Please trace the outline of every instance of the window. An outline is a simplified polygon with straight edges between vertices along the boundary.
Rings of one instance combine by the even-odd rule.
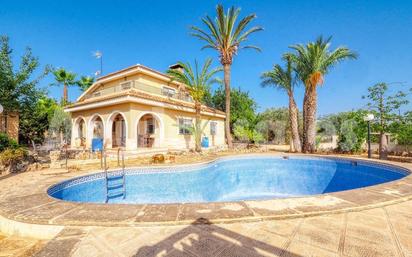
[[[193,100],[191,96],[188,92],[183,91],[179,91],[178,98],[179,99],[184,101],[193,102]]]
[[[101,120],[98,120],[94,122],[93,131],[93,138],[101,138],[105,137],[102,135],[104,134],[103,131],[103,124]]]
[[[124,90],[130,89],[131,87],[131,81],[127,81],[129,82],[124,82],[119,85],[121,85],[121,89]]]
[[[162,94],[165,96],[170,97],[174,97],[174,96],[176,93],[175,89],[167,87],[163,87],[162,90]]]
[[[154,134],[155,128],[154,126],[154,122],[153,118],[151,118],[147,120],[146,123],[146,133],[149,134]]]
[[[210,122],[210,134],[212,135],[216,135],[217,129],[217,122]]]
[[[179,134],[188,135],[192,134],[191,133],[191,129],[190,129],[192,126],[192,119],[179,118]]]

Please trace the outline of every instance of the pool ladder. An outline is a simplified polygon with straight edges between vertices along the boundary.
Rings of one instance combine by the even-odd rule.
[[[106,202],[107,204],[110,199],[115,199],[121,197],[125,200],[126,194],[125,173],[124,154],[124,150],[120,150],[122,151],[122,168],[119,174],[117,171],[114,175],[109,175],[108,170],[106,159],[106,154],[105,152],[103,156],[104,162],[104,169],[106,184]]]

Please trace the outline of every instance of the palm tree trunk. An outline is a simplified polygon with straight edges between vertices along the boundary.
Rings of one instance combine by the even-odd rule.
[[[67,85],[65,82],[63,90],[63,105],[66,105],[68,101],[68,92]]]
[[[230,64],[224,64],[224,74],[225,94],[225,110],[226,114],[225,127],[226,140],[229,148],[233,148],[231,133],[230,126],[230,76],[231,68]]]
[[[379,149],[379,159],[386,160],[388,159],[388,144],[387,137],[383,131],[380,132]]]
[[[292,139],[293,151],[296,152],[301,152],[301,143],[299,134],[298,123],[298,109],[295,101],[292,92],[288,92],[289,98],[289,117],[291,129]]]
[[[199,102],[195,102],[195,109],[196,113],[195,120],[195,151],[197,152],[201,152],[201,140],[202,132],[200,127],[201,119],[201,103]]]
[[[311,86],[307,85],[305,90],[304,103],[303,111],[304,119],[303,142],[303,150],[306,154],[308,152],[312,153],[315,152],[316,148],[315,142],[316,138],[316,120],[317,98],[317,93],[316,86]]]

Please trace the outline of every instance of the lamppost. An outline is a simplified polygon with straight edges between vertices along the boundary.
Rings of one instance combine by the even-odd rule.
[[[368,158],[371,158],[371,132],[370,125],[371,121],[373,121],[375,117],[374,118],[374,114],[370,113],[368,114],[364,117],[364,122],[365,120],[368,124],[368,133],[367,137],[368,145]]]

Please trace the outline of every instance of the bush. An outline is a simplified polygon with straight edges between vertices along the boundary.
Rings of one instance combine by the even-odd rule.
[[[243,141],[249,141],[250,143],[254,143],[258,144],[264,141],[264,139],[263,135],[255,130],[250,129],[242,126],[235,126],[234,133],[236,138]]]
[[[0,152],[1,152],[9,148],[11,149],[15,149],[19,148],[19,146],[17,142],[13,139],[9,138],[9,136],[8,135],[4,133],[0,133]]]
[[[26,149],[19,147],[21,148],[17,148],[13,149],[11,148],[7,149],[0,153],[0,164],[1,164],[5,166],[15,165],[17,163],[22,161],[27,157],[28,153]]]

